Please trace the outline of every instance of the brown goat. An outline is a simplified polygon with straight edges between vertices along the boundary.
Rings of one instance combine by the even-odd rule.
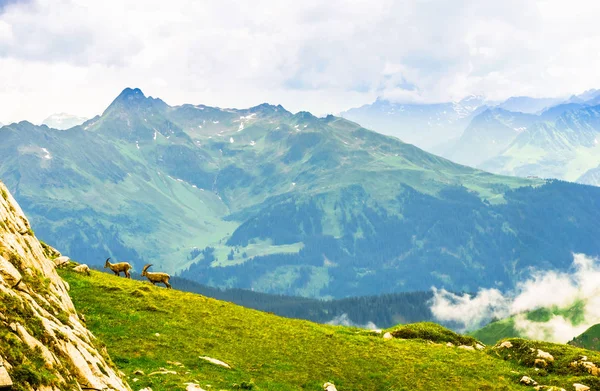
[[[112,258],[108,258],[105,263],[104,269],[105,268],[109,268],[116,274],[114,275],[120,276],[120,272],[124,272],[126,278],[131,278],[129,271],[132,267],[129,263],[125,262],[115,263],[113,264],[108,261]]]
[[[147,269],[153,264],[146,264],[143,269],[141,275],[147,277],[149,281],[155,285],[157,284],[155,283],[164,283],[167,288],[171,288],[171,285],[169,283],[170,275],[166,273],[162,272],[148,272]]]

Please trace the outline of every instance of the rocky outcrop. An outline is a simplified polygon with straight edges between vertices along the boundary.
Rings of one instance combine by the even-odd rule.
[[[583,369],[589,373],[591,375],[596,376],[600,376],[600,368],[594,363],[588,360],[587,356],[580,356],[579,359],[570,363],[569,366],[575,368],[579,367]]]
[[[131,390],[112,364],[105,349],[99,347],[98,342],[82,323],[67,292],[68,287],[55,271],[55,264],[47,257],[61,256],[56,250],[38,241],[21,209],[9,193],[4,184],[0,183],[0,355],[4,360],[4,367],[14,383],[19,385],[20,389],[52,391],[92,389],[97,390]]]

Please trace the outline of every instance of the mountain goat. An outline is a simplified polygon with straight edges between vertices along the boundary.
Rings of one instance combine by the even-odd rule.
[[[171,288],[171,285],[169,283],[170,275],[166,273],[162,272],[148,272],[147,269],[153,264],[146,264],[143,269],[141,275],[147,277],[149,281],[155,285],[157,283],[164,283],[167,288]]]
[[[110,258],[110,257],[106,260],[104,268],[109,268],[116,274],[114,275],[120,276],[120,272],[124,272],[126,278],[131,278],[129,271],[132,267],[129,263],[125,262],[115,263],[114,264],[109,262]]]

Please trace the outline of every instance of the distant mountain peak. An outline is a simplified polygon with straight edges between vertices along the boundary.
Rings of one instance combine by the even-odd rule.
[[[124,99],[129,100],[142,98],[146,98],[146,97],[142,91],[138,88],[131,88],[127,87],[121,92],[117,98],[118,99]]]
[[[249,108],[248,111],[252,113],[260,112],[265,113],[290,113],[281,105],[275,105],[267,103],[263,103],[256,106]]]
[[[114,100],[108,108],[107,110],[118,107],[123,108],[138,107],[157,106],[156,105],[165,107],[168,106],[165,102],[158,98],[154,98],[145,96],[141,89],[137,88],[130,88],[128,87],[123,90]]]

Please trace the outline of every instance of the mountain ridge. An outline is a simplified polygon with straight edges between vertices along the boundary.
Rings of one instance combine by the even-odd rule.
[[[117,105],[79,127],[59,132],[31,126],[24,138],[13,125],[0,129],[2,155],[0,173],[37,225],[43,227],[39,234],[76,258],[95,266],[108,257],[129,261],[138,269],[147,262],[207,285],[252,289],[272,293],[320,297],[341,297],[427,289],[435,285],[458,291],[497,284],[511,285],[528,265],[541,264],[551,267],[568,267],[571,251],[599,254],[600,250],[575,236],[585,227],[585,237],[596,234],[594,189],[557,182],[497,176],[452,162],[391,137],[372,132],[351,121],[332,116],[318,118],[307,112],[290,113],[280,106],[260,105],[250,109],[222,109],[201,105],[168,106],[131,88],[124,96],[133,95],[142,105]],[[547,243],[546,233],[532,229],[538,223],[569,234]],[[527,246],[550,243],[537,254],[527,251]]]

